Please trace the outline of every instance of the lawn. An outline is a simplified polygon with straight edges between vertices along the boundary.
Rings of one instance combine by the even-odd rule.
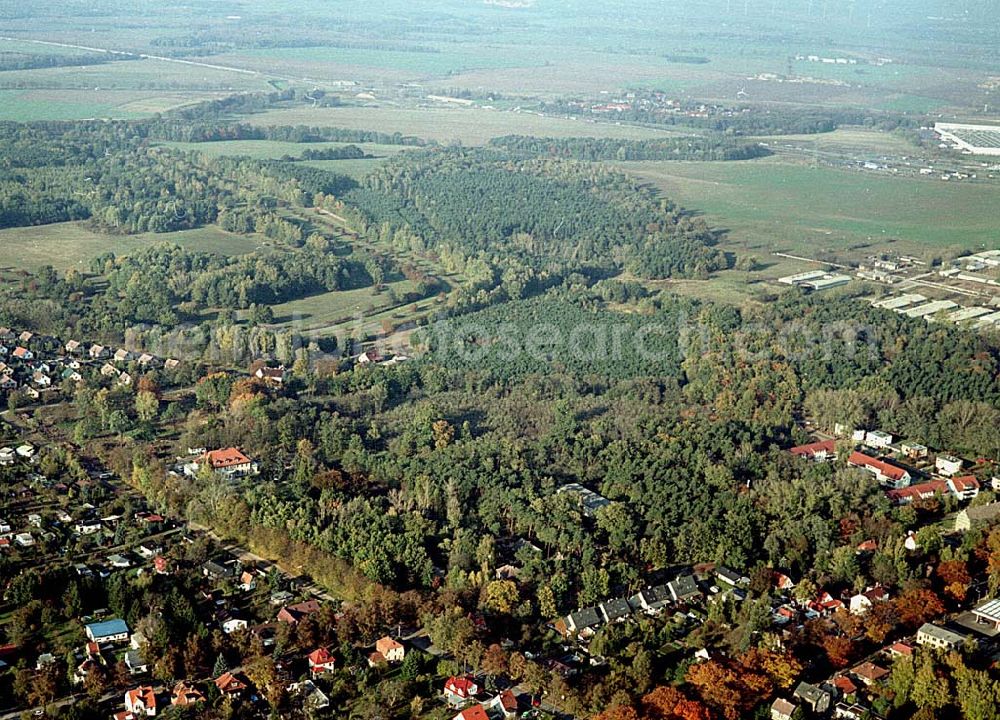
[[[155,243],[175,243],[189,249],[229,255],[253,251],[262,241],[256,236],[242,236],[226,232],[214,226],[170,233],[156,234],[149,233],[129,236],[115,236],[96,233],[81,223],[58,223],[44,226],[13,228],[0,230],[0,266],[33,269],[46,265],[62,270],[87,268],[91,259],[109,251],[119,254],[126,254]]]
[[[545,116],[524,112],[510,112],[477,108],[409,108],[366,106],[345,106],[329,108],[301,108],[269,111],[246,119],[253,124],[267,126],[296,125],[327,126],[371,130],[389,133],[397,132],[443,142],[460,141],[465,144],[475,145],[482,144],[494,137],[517,134],[551,137],[572,137],[577,136],[639,139],[668,136],[677,133],[666,130]]]
[[[710,225],[727,230],[726,244],[735,250],[759,254],[782,251],[815,256],[820,250],[853,251],[854,256],[883,248],[891,241],[899,251],[927,253],[954,247],[996,247],[1000,241],[1000,231],[995,224],[996,186],[991,184],[947,183],[938,180],[893,177],[827,167],[796,164],[774,157],[755,161],[732,163],[683,163],[669,162],[621,163],[623,168],[650,182],[690,210],[704,214]]]

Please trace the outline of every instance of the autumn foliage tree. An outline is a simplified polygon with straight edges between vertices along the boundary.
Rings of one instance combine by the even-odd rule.
[[[770,678],[763,673],[753,671],[740,664],[727,664],[714,660],[692,665],[688,671],[686,679],[697,691],[702,700],[717,713],[730,720],[735,720],[759,703],[773,691],[774,686]]]

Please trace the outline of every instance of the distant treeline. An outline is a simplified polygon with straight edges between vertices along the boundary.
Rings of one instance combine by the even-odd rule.
[[[320,149],[306,149],[299,157],[288,155],[284,155],[279,159],[283,162],[290,162],[324,160],[369,159],[376,157],[366,153],[359,147],[353,144],[339,147]]]
[[[385,133],[377,131],[327,127],[291,126],[273,126],[261,127],[243,123],[222,124],[212,122],[188,125],[170,120],[160,120],[150,127],[149,134],[151,139],[180,142],[213,142],[233,140],[267,140],[298,143],[342,142],[353,143],[369,143],[389,145],[423,147],[434,144],[422,139],[397,133]]]
[[[505,136],[491,140],[491,145],[502,148],[510,152],[534,156],[546,156],[588,161],[692,160],[701,161],[728,161],[752,159],[770,155],[771,151],[759,144],[735,140],[724,136],[665,138],[661,139],[637,140],[580,137],[574,138],[540,138],[528,136]]]
[[[843,126],[865,126],[888,131],[900,128],[911,128],[919,126],[919,120],[901,114],[849,109],[740,106],[720,109],[706,117],[697,117],[682,111],[664,108],[636,108],[601,114],[605,119],[655,125],[697,127],[739,136],[755,136],[793,134],[813,134],[829,132]],[[589,110],[565,101],[543,102],[538,109],[547,114],[591,115]]]
[[[0,52],[0,72],[75,66],[97,65],[119,60],[126,60],[137,59],[137,57],[106,54],[65,55],[50,54],[46,55],[38,55],[23,53]]]

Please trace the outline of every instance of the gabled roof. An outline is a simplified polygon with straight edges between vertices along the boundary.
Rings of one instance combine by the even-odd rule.
[[[908,472],[904,469],[881,460],[867,455],[858,451],[853,451],[848,459],[848,464],[860,467],[868,468],[876,471],[883,476],[897,482],[902,480],[908,476]]]
[[[88,624],[86,628],[94,638],[107,637],[129,633],[128,625],[122,619],[111,619],[106,621]]]
[[[979,489],[980,485],[975,476],[968,475],[966,476],[960,476],[951,478],[950,482],[956,492],[962,492]]]
[[[248,464],[252,461],[237,448],[230,448],[213,450],[206,453],[203,459],[214,469],[219,469]]]
[[[470,707],[457,714],[454,720],[490,720],[488,715],[482,706],[477,704]]]
[[[464,676],[459,677],[451,677],[444,683],[444,691],[463,697],[471,697],[478,691],[478,687],[472,679]]]
[[[884,677],[889,674],[888,670],[868,661],[852,668],[851,672],[861,678],[874,682]]]
[[[794,455],[804,457],[811,457],[817,454],[822,453],[831,454],[836,452],[836,444],[835,440],[830,439],[792,447],[789,452]]]
[[[932,497],[938,493],[947,493],[948,486],[946,481],[938,480],[933,480],[903,488],[889,490],[885,493],[889,499],[896,502],[913,501]]]
[[[325,648],[322,647],[315,650],[308,655],[308,661],[311,666],[320,665],[327,665],[335,662],[334,656]]]

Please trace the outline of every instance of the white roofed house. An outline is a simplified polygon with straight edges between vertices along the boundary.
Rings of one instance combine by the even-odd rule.
[[[89,348],[88,353],[89,357],[94,360],[104,359],[109,356],[109,351],[104,345],[94,344]]]
[[[78,353],[82,351],[82,347],[80,342],[76,340],[69,340],[64,347],[65,351],[70,354],[74,354]]]
[[[935,462],[935,469],[942,475],[950,477],[962,471],[963,464],[962,459],[952,455],[947,454],[937,455]]]

